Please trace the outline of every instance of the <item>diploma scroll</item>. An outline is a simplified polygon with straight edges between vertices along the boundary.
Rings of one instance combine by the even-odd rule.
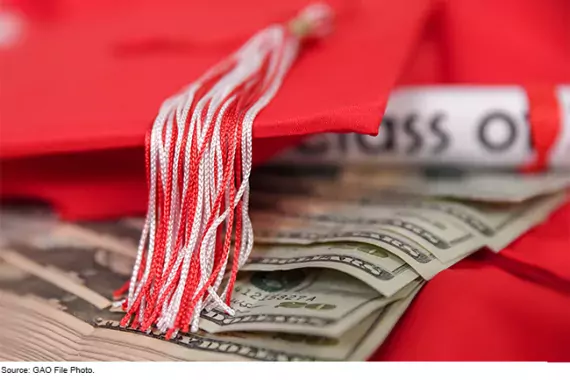
[[[536,157],[536,150],[533,143],[529,118],[529,102],[527,94],[522,87],[486,87],[442,86],[438,87],[409,87],[396,89],[391,96],[377,136],[353,134],[324,134],[309,138],[300,146],[276,158],[279,163],[419,164],[429,165],[448,165],[505,168],[517,168],[529,164]],[[557,86],[556,91],[557,108],[561,125],[555,142],[548,153],[548,167],[553,168],[570,168],[570,86]]]

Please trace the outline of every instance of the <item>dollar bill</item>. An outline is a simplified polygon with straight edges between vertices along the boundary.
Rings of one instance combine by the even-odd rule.
[[[497,251],[501,249],[523,233],[546,218],[568,199],[568,194],[564,191],[535,198],[519,204],[489,204],[477,202],[450,202],[434,200],[411,201],[411,207],[423,210],[434,210],[461,224],[475,234],[483,238],[486,246]],[[369,211],[375,207],[383,208],[386,201],[378,198],[359,199],[360,204],[370,206]]]
[[[28,205],[22,205],[0,204],[0,247],[5,246],[16,240],[25,240],[39,233],[45,233],[49,228],[57,223],[56,217],[50,211],[44,207],[39,207]]]
[[[367,197],[359,197],[353,194],[341,199],[302,196],[290,197],[271,195],[264,193],[252,195],[253,207],[261,208],[262,212],[254,211],[252,218],[260,220],[255,226],[257,242],[267,242],[265,236],[269,227],[275,229],[284,228],[283,217],[290,221],[292,217],[310,219],[313,226],[325,224],[341,224],[347,228],[367,228],[381,224],[381,230],[394,232],[415,242],[433,255],[440,261],[448,264],[485,245],[494,250],[499,250],[546,217],[567,199],[564,191],[519,204],[488,204],[477,202],[461,202],[402,195],[378,193]],[[134,258],[140,235],[141,219],[131,219],[112,222],[76,224],[61,223],[52,229],[51,236],[61,236],[80,241]],[[128,260],[114,264],[125,274],[129,273]],[[266,216],[272,214],[271,219]]]
[[[92,329],[88,324],[80,323],[74,313],[81,315],[87,314],[95,307],[91,304],[49,282],[5,261],[0,259],[0,315],[2,319],[0,326],[0,334],[3,341],[5,337],[11,337],[15,342],[13,346],[21,350],[30,352],[54,360],[63,360],[67,357],[72,356],[79,348],[79,341],[82,334],[88,334]],[[63,310],[67,312],[58,313]]]
[[[533,201],[525,207],[518,213],[503,221],[499,228],[499,232],[487,242],[486,246],[495,252],[499,252],[524,233],[528,231],[533,227],[546,220],[551,213],[568,201],[568,192],[560,192],[549,196],[541,197]]]
[[[414,282],[390,297],[385,297],[359,280],[337,271],[312,269],[274,272],[243,272],[238,276],[231,304],[237,313],[233,316],[214,310],[203,313],[201,327],[208,332],[243,331],[280,331],[337,337],[374,311],[407,295],[418,284]],[[99,309],[110,308],[113,303],[113,292],[124,284],[126,278],[97,263],[95,259],[97,248],[79,248],[73,245],[65,246],[63,241],[55,241],[42,238],[12,245],[9,249],[0,250],[0,257],[10,264],[35,275],[89,302]]]
[[[343,207],[345,214],[368,213],[377,218],[398,204],[400,208],[405,204],[408,214],[419,208],[422,218],[430,213],[437,218],[458,222],[470,231],[483,237],[487,246],[497,252],[520,235],[542,220],[565,201],[564,191],[570,184],[568,174],[555,172],[530,175],[500,172],[465,172],[454,170],[381,170],[362,167],[319,167],[284,167],[272,172],[267,171],[256,179],[262,194],[254,194],[253,199],[262,201],[268,187],[272,189],[273,196],[280,198],[280,203],[287,202],[288,196],[295,195],[299,197],[335,200],[338,208]],[[457,199],[431,199],[428,195],[451,196]],[[355,202],[360,205],[347,209],[346,202]],[[415,182],[418,177],[427,182],[423,184]],[[492,203],[470,202],[474,200],[486,200]],[[374,186],[365,186],[363,182],[373,182]],[[406,192],[407,183],[415,183]],[[429,188],[438,190],[430,193]],[[433,252],[441,260],[446,260]]]
[[[328,338],[311,335],[296,335],[279,332],[235,332],[215,335],[205,332],[194,334],[180,334],[170,341],[166,341],[163,335],[154,330],[149,334],[121,327],[119,322],[123,314],[112,312],[108,309],[99,309],[90,302],[52,283],[0,260],[0,308],[4,308],[1,316],[12,314],[20,326],[0,324],[0,335],[5,343],[6,330],[10,331],[16,343],[16,350],[27,358],[46,359],[40,353],[45,348],[53,349],[53,341],[61,340],[64,329],[73,330],[76,339],[64,342],[69,349],[52,358],[59,360],[261,360],[265,361],[366,360],[385,339],[416,294],[417,289],[404,298],[370,314],[356,326],[338,338]],[[49,340],[43,348],[41,340],[26,340],[26,336],[36,338],[38,326]],[[11,354],[1,347],[0,354]]]
[[[267,194],[258,196],[253,203],[260,213],[256,238],[260,235],[264,242],[272,242],[262,235],[270,235],[269,228],[276,232],[290,230],[293,225],[306,233],[310,232],[322,234],[331,232],[330,226],[338,223],[338,228],[332,228],[333,235],[339,236],[337,232],[349,229],[354,230],[357,223],[363,232],[377,221],[396,220],[407,223],[403,228],[381,227],[382,232],[389,230],[423,247],[443,262],[452,262],[482,246],[494,247],[510,242],[523,232],[542,220],[566,200],[566,194],[562,192],[530,200],[521,204],[484,204],[476,202],[460,202],[401,195],[378,195],[373,197],[336,200],[306,196],[275,197]],[[274,238],[275,243],[284,242]],[[414,263],[407,261],[412,267]]]
[[[138,245],[141,235],[142,230],[130,225],[123,219],[101,222],[63,223],[59,223],[52,228],[49,235],[50,239],[60,238],[69,241],[73,240],[78,243],[82,242],[94,247],[98,247],[130,257],[136,258]]]
[[[418,277],[417,273],[412,270],[405,262],[384,249],[373,245],[353,242],[340,242],[339,243],[308,245],[267,245],[259,244],[254,247],[247,262],[240,270],[245,271],[263,271],[286,270],[308,268],[326,268],[340,271],[360,280],[383,295],[389,297]],[[109,250],[97,251],[96,260],[98,264],[120,274],[127,275],[131,273],[134,262],[134,256],[128,256]]]
[[[136,257],[138,245],[142,229],[129,224],[126,219],[101,222],[75,223],[60,223],[52,228],[46,240],[51,241],[54,245],[58,240],[62,241],[65,246],[72,242],[85,248],[96,249],[95,260],[98,265],[111,269],[113,272],[130,277]]]
[[[556,193],[570,186],[570,174],[563,172],[552,172],[525,174],[516,172],[472,170],[468,171],[445,167],[415,168],[382,168],[366,165],[304,165],[292,166],[276,165],[259,168],[252,177],[252,185],[254,189],[260,189],[277,194],[300,192],[324,195],[333,195],[342,192],[357,192],[364,195],[381,191],[432,197],[448,197],[463,200],[472,200],[488,202],[522,202],[541,195]]]
[[[4,278],[0,280],[0,307],[5,323],[0,324],[0,336],[5,337],[11,335],[20,348],[44,356],[49,355],[54,360],[65,361],[106,360],[137,360],[151,359],[141,351],[138,357],[132,354],[136,347],[126,346],[124,342],[114,342],[108,339],[101,341],[95,336],[94,326],[98,318],[104,317],[121,318],[120,314],[110,312],[109,309],[98,309],[92,302],[58,287],[53,283],[28,273],[26,277],[19,280]],[[20,268],[10,266],[12,270],[17,272]]]
[[[276,333],[269,334],[231,333],[226,336],[234,342],[238,342],[244,338],[270,348],[284,352],[316,358],[318,360],[365,360],[376,350],[389,334],[412,301],[419,290],[419,287],[407,297],[393,303],[370,315],[355,327],[348,331],[339,338],[329,338],[307,335]]]
[[[256,245],[242,271],[277,271],[308,268],[326,268],[343,272],[360,280],[386,297],[390,297],[417,278],[417,274],[402,260],[383,249],[373,245],[360,243],[348,242],[344,243],[319,244],[311,245]]]
[[[298,218],[288,218],[269,216],[261,218],[254,214],[251,219],[256,227],[256,242],[267,244],[289,244],[308,245],[321,243],[331,243],[352,242],[368,244],[376,246],[391,253],[409,265],[426,280],[431,279],[438,273],[452,265],[455,259],[443,264],[432,253],[410,239],[390,230],[376,230],[372,228],[356,228],[350,225],[339,224],[337,228],[315,222],[310,219]]]
[[[254,247],[247,264],[242,269],[246,271],[259,270],[286,270],[307,267],[335,269],[348,274],[364,282],[385,296],[391,296],[418,276],[405,263],[405,262],[382,248],[367,244],[346,242],[312,247],[293,245],[267,245],[259,244]],[[124,275],[131,273],[136,253],[135,245],[140,233],[138,219],[108,222],[69,224],[53,229],[48,240],[54,245],[58,239],[64,242],[72,241],[83,246],[103,248],[96,252],[95,258],[98,264]],[[437,269],[426,274],[427,279],[444,267],[438,265]],[[274,264],[277,258],[281,259],[278,266]],[[273,256],[264,258],[271,251]],[[282,259],[287,259],[286,264]]]
[[[248,261],[242,269],[244,271],[262,271],[285,270],[308,268],[326,268],[340,271],[359,279],[383,295],[389,297],[418,277],[416,273],[402,260],[387,251],[374,245],[350,242],[343,243],[308,245],[267,245],[259,244],[254,246]],[[122,250],[118,252],[109,249],[98,251],[95,257],[98,264],[124,275],[130,275],[134,262],[134,254],[124,255]],[[82,226],[74,226],[74,230],[80,231],[78,235],[89,234],[88,242],[96,246],[110,246],[104,241],[98,241],[99,234]],[[109,234],[107,240],[111,240],[113,236]],[[73,236],[77,236],[74,231]]]
[[[398,209],[386,207],[373,213],[363,208],[352,207],[348,204],[340,206],[332,202],[313,202],[309,205],[304,205],[302,200],[297,202],[282,200],[282,204],[271,210],[253,213],[252,218],[258,242],[267,242],[266,237],[269,233],[269,229],[280,232],[292,227],[299,228],[310,226],[309,231],[319,232],[325,234],[348,235],[358,233],[376,232],[404,238],[410,240],[426,249],[442,263],[451,261],[467,252],[472,252],[484,246],[484,241],[476,234],[439,216],[429,212],[420,213],[411,211],[404,212]]]
[[[125,276],[130,276],[137,252],[138,245],[142,229],[138,225],[130,223],[135,218],[99,222],[85,222],[79,223],[55,222],[50,225],[49,229],[34,234],[34,240],[43,239],[43,245],[49,244],[53,246],[61,245],[66,248],[72,245],[84,249],[95,249],[95,262],[99,265],[110,269]],[[23,239],[16,239],[17,242]]]
[[[266,361],[360,361],[368,359],[373,352],[382,344],[414,298],[417,290],[409,296],[393,303],[370,315],[355,327],[338,338],[330,338],[319,336],[295,334],[280,332],[233,332],[217,334],[212,334],[205,332],[194,334],[187,333],[179,334],[169,342],[165,342],[162,335],[154,330],[150,335],[155,341],[151,342],[156,349],[178,358],[182,357],[186,360],[243,360]],[[114,332],[131,332],[130,336],[132,340],[137,340],[136,345],[141,346],[140,338],[149,338],[146,334],[120,327],[116,319],[101,319],[97,321],[96,335],[106,336],[105,329]]]
[[[140,232],[138,226],[122,222],[75,224],[62,223],[52,227],[48,233],[38,234],[33,240],[45,246],[58,244],[65,248],[71,245],[84,250],[91,250],[96,264],[109,268],[126,276],[131,273],[136,253],[137,236]],[[379,252],[389,252],[396,260],[406,262],[425,279],[429,279],[461,258],[442,263],[429,251],[391,229],[386,229],[380,234],[374,230],[358,229],[359,225],[371,226],[366,220],[352,224],[343,224],[344,228],[354,227],[344,234],[331,236],[325,235],[323,241],[328,242],[357,242],[375,245],[377,256]],[[300,228],[301,236],[289,236],[282,218],[271,214],[264,220],[259,218],[264,216],[254,211],[251,216],[254,222],[256,240],[260,243],[301,244],[317,243],[321,240],[314,239],[315,226],[321,226],[323,222],[316,223],[313,215],[307,213],[307,219]],[[347,269],[346,264],[340,264],[332,268],[353,275],[369,284],[383,294],[391,296],[395,282],[386,287],[362,271],[358,272]],[[413,220],[417,223],[431,222],[434,230],[450,231],[456,234],[462,233],[468,236],[457,227],[438,221],[433,221],[423,217],[424,221]],[[344,256],[367,260],[371,259],[370,255],[366,256],[358,249],[342,249]],[[327,268],[331,267],[323,260],[314,260],[310,266]],[[257,253],[266,249],[259,245],[254,247],[251,257],[258,257]],[[387,264],[390,259],[385,259],[382,264],[389,270],[393,266]],[[326,222],[325,231],[330,230],[330,223]],[[400,274],[399,279],[405,279],[407,275]],[[415,216],[405,215],[410,221]],[[117,237],[114,232],[118,224]],[[481,245],[473,242],[474,247]],[[294,223],[300,222],[298,217]],[[376,258],[374,264],[379,264]],[[357,261],[352,262],[358,266]],[[280,240],[275,240],[276,235]]]
[[[22,269],[88,301],[100,309],[111,306],[113,299],[113,292],[118,289],[127,281],[128,277],[120,275],[108,268],[99,264],[96,257],[101,252],[101,248],[78,244],[76,240],[63,240],[59,238],[50,238],[50,235],[38,235],[36,239],[30,239],[25,242],[15,242],[8,247],[0,250],[0,258],[12,265]]]
[[[46,245],[50,241],[54,244],[59,240],[65,241],[68,245],[72,243],[82,247],[97,247],[115,252],[131,257],[135,257],[142,231],[142,227],[132,223],[137,218],[129,218],[98,222],[80,222],[72,223],[59,220],[54,216],[42,209],[38,211],[26,209],[22,210],[11,208],[0,208],[0,226],[5,245],[15,241],[25,242],[30,239],[37,240],[43,237]]]
[[[278,331],[299,334],[309,334],[335,338],[340,336],[372,313],[395,301],[406,297],[420,285],[419,280],[411,283],[391,297],[385,297],[358,280],[341,272],[323,269],[264,272],[245,272],[236,283],[230,305],[236,311],[234,316],[215,310],[204,311],[201,316],[200,328],[212,333],[235,331]]]

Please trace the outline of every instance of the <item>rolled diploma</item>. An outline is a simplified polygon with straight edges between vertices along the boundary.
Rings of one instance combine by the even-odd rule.
[[[273,162],[284,163],[417,164],[439,164],[505,168],[520,167],[532,161],[536,155],[530,137],[530,126],[528,120],[528,99],[524,88],[515,86],[502,87],[480,86],[441,86],[437,87],[405,87],[396,89],[391,95],[377,136],[354,134],[323,134],[310,137],[300,146],[277,157]],[[554,168],[570,168],[570,85],[556,86],[556,96],[559,106],[561,130],[549,156],[549,167]]]

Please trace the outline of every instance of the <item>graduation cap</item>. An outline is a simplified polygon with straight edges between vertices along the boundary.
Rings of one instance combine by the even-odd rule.
[[[211,2],[145,1],[133,7],[127,2],[100,2],[95,6],[55,0],[37,9],[30,1],[14,2],[13,8],[23,10],[19,39],[0,52],[2,90],[0,94],[2,133],[0,152],[2,163],[2,196],[36,197],[50,202],[65,219],[103,218],[145,211],[149,212],[127,302],[128,322],[144,328],[155,322],[170,333],[196,326],[198,313],[206,306],[224,306],[237,270],[251,248],[252,233],[247,214],[247,182],[251,167],[311,134],[340,131],[376,135],[391,89],[397,84],[468,83],[560,83],[568,77],[564,18],[557,2],[508,1],[499,3],[468,1],[446,2],[422,0],[388,1],[333,1],[321,6],[298,0],[280,3],[217,1]],[[222,226],[230,232],[235,224],[235,243],[231,248],[229,238],[220,239]],[[224,272],[232,273],[228,286],[218,294]],[[511,43],[514,29],[526,46]],[[520,25],[533,20],[536,28]],[[226,267],[233,248],[231,268]],[[548,38],[537,38],[537,29]]]
[[[20,42],[0,51],[2,86],[0,93],[2,136],[0,147],[3,169],[3,195],[38,197],[50,203],[66,219],[105,218],[146,211],[147,188],[144,179],[144,139],[162,103],[233,52],[258,31],[272,24],[286,22],[310,2],[296,1],[272,4],[259,1],[237,2],[223,1],[203,3],[199,2],[149,1],[133,6],[125,2],[107,2],[97,5],[78,6],[65,1],[51,1],[55,4],[44,17],[25,18]],[[305,135],[327,131],[377,133],[387,97],[429,11],[429,1],[414,0],[400,6],[371,2],[364,6],[343,2],[331,3],[335,13],[334,33],[301,52],[275,97],[254,120],[254,163],[261,162],[285,147],[295,144]],[[383,33],[373,33],[381,24]]]

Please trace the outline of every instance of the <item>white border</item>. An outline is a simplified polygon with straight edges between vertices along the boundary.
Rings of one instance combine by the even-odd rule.
[[[498,379],[535,380],[542,379],[555,380],[570,379],[570,363],[549,363],[537,362],[531,363],[517,362],[471,363],[453,362],[449,363],[435,362],[379,362],[343,363],[339,362],[295,363],[182,362],[154,363],[80,363],[18,363],[0,362],[0,377],[4,379],[14,378],[23,379],[47,376],[79,377],[93,379],[131,379],[135,376],[157,380],[162,378],[175,379],[192,379],[207,380],[211,379],[258,380],[324,379],[323,377],[347,380],[368,378],[375,379],[408,379],[467,380]],[[18,368],[27,369],[28,374],[11,374],[1,373],[6,368]],[[92,373],[72,373],[71,367],[88,368]],[[45,368],[44,373],[34,373],[38,368]],[[62,373],[61,367],[67,369],[68,373]]]

